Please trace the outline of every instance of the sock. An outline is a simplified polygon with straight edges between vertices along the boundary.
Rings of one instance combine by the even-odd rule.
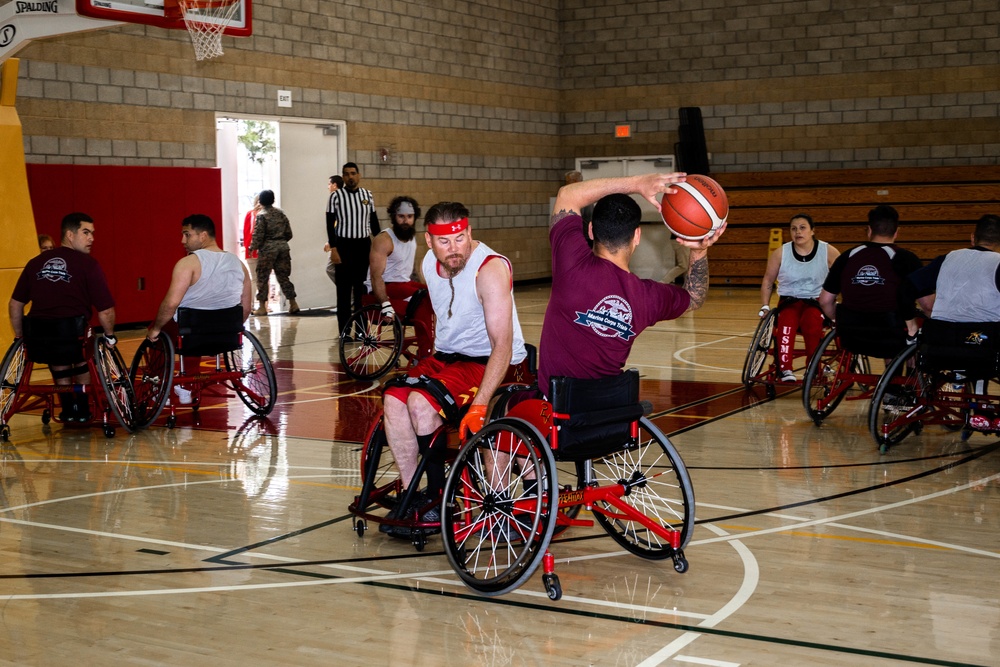
[[[427,479],[427,492],[434,498],[442,493],[445,481],[445,448],[441,446],[433,447],[434,433],[425,435],[417,435],[417,442],[420,449],[421,456],[425,457],[427,462],[425,468]]]

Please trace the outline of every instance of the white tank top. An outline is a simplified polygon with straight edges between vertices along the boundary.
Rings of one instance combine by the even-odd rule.
[[[208,310],[217,310],[241,304],[244,276],[242,262],[234,255],[228,252],[200,249],[193,252],[201,264],[201,276],[187,291],[181,301],[180,307]]]
[[[819,296],[825,279],[828,273],[828,243],[821,241],[816,241],[816,251],[812,259],[806,262],[802,262],[794,256],[793,243],[789,242],[782,246],[782,260],[777,279],[779,296],[785,296],[803,299],[814,299]]]
[[[404,242],[398,239],[391,228],[383,230],[379,233],[387,233],[391,238],[393,245],[393,249],[386,259],[386,265],[383,275],[383,283],[403,283],[411,280],[416,252],[416,237]],[[371,271],[369,267],[365,283],[368,293],[372,293],[371,276]]]
[[[435,350],[445,353],[458,353],[473,357],[488,357],[492,349],[487,331],[483,308],[476,287],[476,280],[480,268],[488,257],[496,255],[510,267],[509,261],[480,242],[471,255],[464,269],[450,281],[455,289],[453,298],[449,279],[438,274],[438,262],[433,252],[427,252],[422,263],[422,269],[436,318],[435,341]],[[511,364],[521,363],[526,356],[524,341],[515,304],[513,308],[513,339]]]
[[[955,322],[1000,322],[1000,294],[997,290],[994,277],[1000,261],[1000,253],[971,249],[961,249],[947,254],[943,262],[937,279],[936,294],[932,314],[934,319]]]

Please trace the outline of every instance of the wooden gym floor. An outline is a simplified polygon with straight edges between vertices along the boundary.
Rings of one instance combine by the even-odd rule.
[[[643,396],[654,404],[657,423],[678,447],[691,471],[696,492],[698,527],[688,549],[689,573],[676,574],[668,561],[646,561],[623,552],[598,529],[572,529],[552,544],[565,598],[549,602],[537,574],[525,587],[500,598],[478,598],[457,582],[435,536],[422,553],[373,529],[359,539],[345,508],[359,488],[359,444],[379,402],[378,387],[349,380],[339,369],[334,317],[253,317],[250,322],[275,362],[280,397],[270,420],[253,420],[236,397],[178,412],[178,428],[155,427],[107,440],[98,428],[42,427],[38,415],[16,415],[0,468],[0,643],[2,664],[345,665],[902,665],[1000,665],[1000,440],[978,434],[963,443],[958,434],[930,427],[881,456],[867,433],[864,401],[845,401],[821,428],[806,419],[798,388],[781,387],[775,400],[744,391],[738,378],[757,313],[757,291],[713,289],[703,310],[642,333],[631,364],[644,373]],[[526,287],[516,296],[527,339],[536,345],[549,288]],[[129,356],[141,333],[122,344]]]

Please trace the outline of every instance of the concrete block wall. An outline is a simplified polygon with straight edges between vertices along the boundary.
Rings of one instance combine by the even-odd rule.
[[[913,1],[904,5],[886,0],[708,0],[699,3],[568,0],[465,0],[405,1],[261,0],[254,4],[254,36],[244,39],[224,38],[224,57],[197,63],[186,33],[134,25],[42,40],[22,51],[18,102],[27,159],[34,162],[168,166],[215,166],[215,114],[338,119],[348,122],[348,158],[360,164],[366,186],[379,193],[409,192],[425,203],[454,198],[469,205],[480,237],[505,254],[531,254],[521,278],[548,276],[545,250],[525,251],[524,240],[545,245],[549,201],[576,157],[673,153],[680,106],[701,106],[714,171],[821,169],[995,163],[1000,155],[1000,13],[995,0]],[[630,122],[635,136],[624,142],[613,139],[613,125]],[[276,107],[278,89],[292,91],[292,109]],[[382,165],[378,149],[390,145],[393,159]]]
[[[611,0],[599,6],[575,2],[563,15],[564,146],[569,153],[597,155],[656,154],[671,150],[676,139],[679,107],[701,107],[713,171],[750,171],[996,164],[1000,151],[1000,6],[988,0],[893,2],[889,0],[813,0],[809,1],[721,0],[691,4],[673,0],[651,3]],[[635,137],[626,144],[609,141],[614,124],[631,122]]]

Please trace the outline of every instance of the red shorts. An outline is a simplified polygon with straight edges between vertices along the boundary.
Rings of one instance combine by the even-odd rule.
[[[456,402],[457,407],[461,407],[471,402],[476,396],[486,368],[484,364],[467,361],[445,362],[430,356],[422,359],[406,374],[410,377],[418,377],[422,375],[433,378],[442,383]],[[405,403],[410,392],[419,392],[443,416],[443,412],[437,400],[428,392],[417,386],[392,386],[385,390],[385,396],[391,396]]]

